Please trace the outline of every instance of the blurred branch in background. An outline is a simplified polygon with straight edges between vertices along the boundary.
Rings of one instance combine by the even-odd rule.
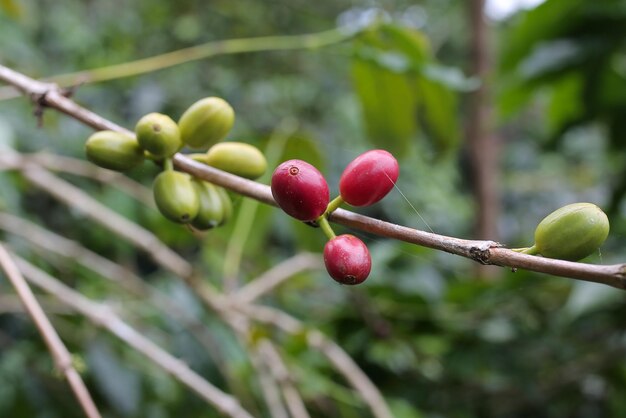
[[[482,81],[475,91],[469,93],[468,108],[466,124],[466,145],[469,158],[474,198],[476,203],[476,215],[475,232],[477,239],[485,239],[498,240],[499,236],[497,228],[500,212],[500,206],[498,186],[498,180],[500,176],[498,165],[500,158],[500,148],[493,129],[494,123],[489,80],[493,77],[492,50],[489,45],[488,30],[484,11],[485,7],[485,0],[471,0],[467,3],[470,26],[470,75],[478,78]],[[480,266],[477,273],[482,277],[492,276],[498,271]]]
[[[96,325],[105,328],[127,344],[143,354],[158,366],[166,371],[183,384],[195,392],[222,413],[233,418],[253,418],[250,414],[242,408],[237,399],[223,392],[190,369],[185,363],[177,359],[138,332],[123,321],[109,308],[102,304],[97,303],[68,287],[55,278],[24,260],[16,257],[20,269],[30,282],[56,297],[86,317]]]
[[[267,51],[316,49],[348,40],[366,28],[360,27],[339,27],[334,29],[316,33],[288,36],[273,36],[215,41],[151,57],[114,65],[88,70],[54,76],[43,79],[42,81],[55,84],[63,88],[69,88],[79,85],[94,83],[143,74],[152,72],[197,60],[219,55]],[[13,87],[2,87],[0,91],[0,101],[21,96]]]
[[[323,263],[318,255],[307,253],[300,253],[278,264],[232,294],[231,299],[240,304],[244,304],[251,303],[265,294],[270,292],[290,278],[297,274],[307,270],[318,269],[323,269]]]
[[[231,381],[233,379],[226,367],[220,347],[202,322],[182,308],[168,295],[146,282],[134,272],[86,248],[79,242],[68,239],[25,219],[6,213],[0,212],[0,229],[27,240],[32,246],[41,248],[55,255],[56,262],[61,257],[75,262],[96,273],[102,278],[110,281],[120,288],[143,300],[148,300],[156,307],[167,310],[169,316],[179,321],[206,349],[208,354],[214,358],[216,365],[222,374]]]
[[[41,152],[30,154],[25,154],[14,152],[4,152],[0,157],[0,170],[16,169],[30,163],[34,163],[51,171],[65,173],[92,179],[118,189],[147,206],[154,207],[154,202],[151,191],[148,188],[124,175],[110,170],[103,169],[95,165],[85,161],[70,157],[45,153]]]
[[[17,294],[22,301],[27,312],[35,324],[53,357],[57,370],[64,375],[85,414],[89,418],[102,418],[80,375],[72,363],[72,357],[32,292],[11,256],[0,242],[0,267],[13,286]]]

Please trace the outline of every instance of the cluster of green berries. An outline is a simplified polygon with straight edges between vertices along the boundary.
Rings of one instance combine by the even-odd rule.
[[[280,208],[289,215],[301,221],[318,223],[329,239],[324,248],[324,262],[329,275],[336,281],[342,284],[355,285],[363,282],[368,276],[371,270],[371,256],[365,243],[353,235],[347,234],[336,236],[328,223],[327,217],[344,202],[355,207],[367,206],[376,203],[386,196],[394,186],[399,174],[399,166],[397,160],[386,150],[371,150],[359,156],[346,166],[340,178],[339,187],[339,196],[331,201],[328,184],[322,174],[313,165],[301,160],[293,160],[285,161],[276,168],[271,178],[271,188],[273,196]]]
[[[99,166],[118,171],[124,171],[134,168],[147,159],[158,162],[165,168],[156,177],[153,184],[154,199],[159,211],[168,219],[177,223],[188,224],[199,230],[206,230],[224,224],[232,215],[232,203],[225,189],[206,181],[195,178],[186,173],[174,170],[171,157],[185,147],[196,149],[209,149],[205,152],[187,155],[194,160],[240,176],[252,179],[258,178],[266,171],[267,163],[263,154],[255,147],[247,143],[230,141],[221,143],[233,126],[235,116],[232,107],[221,98],[210,97],[197,101],[184,112],[177,123],[167,115],[156,113],[146,114],[135,125],[135,135],[112,131],[99,131],[88,138],[85,146],[87,158]]]

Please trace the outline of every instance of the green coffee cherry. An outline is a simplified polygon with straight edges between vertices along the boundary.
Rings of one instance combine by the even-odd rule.
[[[222,142],[214,145],[209,149],[203,162],[214,167],[245,178],[255,179],[264,174],[267,168],[267,162],[262,152],[254,146],[246,143],[238,142]]]
[[[191,225],[200,230],[205,230],[213,228],[222,224],[224,214],[222,198],[215,185],[205,181],[199,180],[193,180],[192,183],[199,197],[199,210],[197,216],[192,221]]]
[[[167,170],[160,173],[156,178],[153,185],[153,193],[156,204],[161,213],[168,219],[174,222],[181,223],[189,223],[197,216],[200,206],[200,202],[198,194],[192,183],[192,177],[187,174],[171,170]]]
[[[540,254],[545,257],[573,261],[582,259],[597,251],[609,234],[609,222],[605,213],[597,205],[590,203],[575,203],[563,207],[551,213],[540,222],[535,231],[535,244],[531,247],[522,251],[527,254]]]
[[[219,186],[215,186],[216,189],[222,201],[223,217],[222,221],[220,225],[226,223],[232,216],[233,211],[233,207],[231,199],[227,192],[224,188]]]
[[[88,160],[101,167],[118,171],[123,171],[131,169],[141,163],[144,159],[144,152],[134,137],[128,134],[109,130],[103,130],[95,133],[88,138],[85,145],[86,156]]]
[[[192,105],[184,112],[179,121],[179,126],[183,142],[192,148],[206,148],[216,143],[224,138],[233,126],[234,122],[234,112],[231,106],[227,102],[220,98],[216,97],[209,97],[200,100]]]
[[[178,151],[183,146],[178,125],[169,116],[158,113],[149,113],[141,118],[136,124],[135,131],[139,145],[155,157],[160,158],[166,158],[170,157]]]

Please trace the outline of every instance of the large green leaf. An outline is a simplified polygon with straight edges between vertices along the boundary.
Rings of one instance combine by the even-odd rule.
[[[459,130],[456,111],[457,103],[457,96],[443,85],[425,78],[419,77],[416,82],[420,98],[419,113],[424,129],[433,140],[437,150],[444,153],[454,150],[459,144]]]
[[[557,81],[554,85],[547,113],[549,130],[553,133],[559,131],[563,125],[567,124],[580,117],[584,111],[582,100],[582,89],[583,83],[580,74],[574,73]]]
[[[360,59],[356,59],[353,65],[352,73],[357,93],[363,106],[364,117],[370,139],[375,146],[385,148],[394,153],[401,155],[407,152],[410,139],[417,132],[416,109],[416,93],[406,76],[394,73],[371,62]]]
[[[519,62],[529,55],[535,44],[546,39],[550,39],[559,34],[566,32],[568,27],[575,21],[574,17],[579,13],[586,0],[549,0],[544,3],[522,15],[521,20],[509,33],[502,45],[501,63],[503,71],[511,71],[517,66]]]
[[[413,29],[392,25],[385,25],[379,31],[366,34],[356,46],[352,74],[356,92],[360,100],[366,127],[370,140],[375,146],[385,148],[399,155],[405,154],[419,134],[433,141],[434,147],[437,151],[451,150],[458,143],[455,90],[466,91],[476,87],[476,80],[467,79],[458,69],[441,66],[432,58],[427,41],[421,33]]]

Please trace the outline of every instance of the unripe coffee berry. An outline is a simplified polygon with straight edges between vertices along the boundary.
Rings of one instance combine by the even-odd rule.
[[[342,284],[351,285],[361,284],[368,276],[371,270],[371,257],[367,246],[358,238],[349,234],[344,234],[336,237],[328,241],[325,246],[323,255],[326,268],[330,276],[336,281]]]
[[[345,169],[340,178],[339,189],[341,197],[345,202],[353,206],[367,206],[377,202],[387,195],[394,185],[399,175],[399,166],[397,160],[388,152],[384,150],[372,150],[364,153],[353,160]]]
[[[216,97],[209,97],[200,100],[190,106],[183,114],[178,122],[183,142],[192,148],[206,148],[216,143],[224,138],[231,129],[234,123],[235,114],[231,106],[223,99]]]
[[[243,177],[250,179],[256,179],[263,175],[267,168],[267,162],[265,157],[261,151],[253,145],[241,142],[223,142],[213,145],[207,152],[201,161],[206,164],[224,171]]]
[[[192,178],[189,174],[175,171],[168,170],[160,173],[155,179],[153,186],[153,191],[155,202],[160,212],[168,219],[174,222],[181,223],[189,223],[197,216],[200,206],[200,202],[198,194],[192,183]]]
[[[605,213],[597,205],[590,203],[574,203],[560,208],[550,214],[540,222],[535,231],[535,245],[523,252],[530,254],[539,253],[545,257],[573,261],[582,259],[597,251],[609,234],[609,222]]]
[[[135,137],[125,133],[107,130],[94,133],[86,140],[85,149],[86,155],[88,160],[101,167],[118,171],[126,171],[136,166],[144,160],[144,151],[139,145]]]
[[[322,174],[313,165],[301,160],[288,160],[279,165],[272,174],[271,185],[272,195],[281,209],[289,215],[301,221],[314,221],[325,212],[330,198],[328,185]]]
[[[199,197],[199,209],[197,215],[191,223],[194,227],[201,230],[205,230],[213,228],[222,224],[224,217],[224,210],[222,198],[215,185],[211,183],[198,179],[193,179],[192,183]]]
[[[141,118],[137,123],[135,129],[137,140],[141,147],[157,158],[167,158],[172,156],[183,146],[178,125],[169,116],[158,113],[149,113]]]
[[[215,185],[215,189],[219,195],[222,205],[222,220],[219,225],[222,225],[229,221],[232,216],[233,212],[233,206],[232,201],[227,191],[222,187]]]

